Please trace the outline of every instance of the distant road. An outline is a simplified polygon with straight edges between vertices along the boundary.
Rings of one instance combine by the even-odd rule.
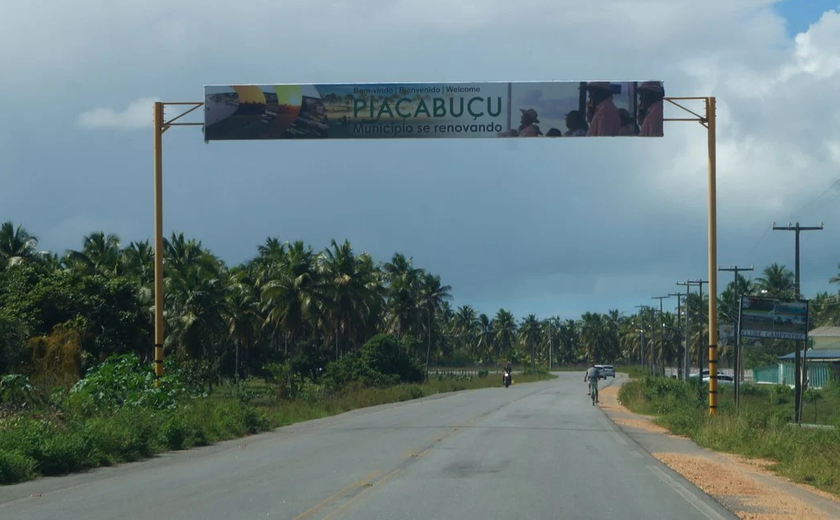
[[[590,403],[581,373],[561,373],[555,381],[451,394],[353,412],[207,448],[172,454],[153,460],[66,477],[47,479],[0,488],[0,519],[168,520],[265,519],[450,519],[467,520],[508,519],[708,519],[735,518],[705,494],[647,454]]]

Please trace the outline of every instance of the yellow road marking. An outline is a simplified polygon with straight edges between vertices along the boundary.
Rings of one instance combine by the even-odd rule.
[[[358,480],[335,493],[313,506],[294,518],[293,520],[301,520],[313,515],[354,488],[363,486],[382,472],[378,470],[369,475]]]
[[[340,507],[323,518],[322,520],[327,520],[344,511],[361,498],[374,487],[382,484],[400,472],[400,469],[397,469],[386,475],[358,494],[346,502]]]

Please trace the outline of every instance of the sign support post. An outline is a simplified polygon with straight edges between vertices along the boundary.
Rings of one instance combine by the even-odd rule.
[[[162,147],[162,135],[169,128],[173,126],[203,126],[203,123],[176,123],[177,120],[201,107],[204,103],[184,102],[167,103],[163,102],[154,102],[154,114],[153,118],[154,134],[154,260],[155,264],[154,273],[154,367],[156,386],[160,385],[160,379],[163,375],[164,345],[165,334],[164,329],[164,286],[163,263],[163,231],[162,172],[163,168]],[[169,121],[165,121],[165,108],[168,105],[192,107]]]
[[[707,129],[708,175],[708,251],[709,295],[709,411],[710,415],[716,415],[718,403],[718,382],[717,378],[718,362],[718,328],[717,305],[717,233],[716,202],[716,97],[664,97],[666,101],[695,117],[688,118],[667,118],[663,121],[698,122]],[[705,115],[701,115],[687,108],[677,101],[704,100]]]
[[[716,122],[715,111],[716,101],[714,97],[662,97],[661,99],[694,116],[685,118],[666,118],[661,121],[685,121],[698,122],[707,129],[708,164],[708,262],[710,295],[709,302],[709,362],[710,372],[709,395],[709,411],[711,415],[716,415],[718,396],[717,366],[718,360],[717,297],[717,269],[716,166]],[[162,159],[162,134],[172,126],[200,126],[205,127],[205,141],[207,130],[204,123],[185,123],[176,121],[203,106],[205,102],[155,102],[154,107],[155,238],[155,374],[157,379],[163,375],[164,341],[165,337],[163,307],[164,296],[163,248]],[[704,101],[706,115],[701,115],[683,106],[680,101]],[[167,121],[164,111],[167,106],[179,106],[185,108],[182,113]],[[275,120],[278,114],[266,112],[261,117],[267,124]],[[591,83],[595,89],[610,89],[610,83]],[[498,108],[490,103],[487,109],[488,113]],[[286,96],[289,103],[297,96]],[[534,111],[522,109],[523,115]],[[377,119],[384,113],[381,107]],[[373,104],[369,108],[373,113]]]

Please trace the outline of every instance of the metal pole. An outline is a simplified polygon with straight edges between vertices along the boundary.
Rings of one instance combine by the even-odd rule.
[[[736,408],[739,408],[740,402],[740,386],[743,369],[743,360],[741,354],[740,329],[739,331],[740,320],[736,315],[734,328],[735,334],[735,349],[734,353],[735,359],[735,365],[734,396]],[[727,268],[719,268],[720,271],[730,271],[734,273],[734,290],[735,300],[739,307],[739,315],[740,313],[740,298],[738,280],[739,272],[753,271],[754,267],[744,268],[736,266]]]
[[[676,281],[676,285],[686,287],[685,300],[685,324],[684,341],[683,370],[683,380],[687,383],[690,370],[690,357],[689,352],[690,326],[689,301],[691,281],[687,280],[683,283]]]
[[[802,359],[802,351],[805,346],[804,342],[796,340],[795,345],[794,359],[795,379],[795,422],[800,423],[804,393],[803,388],[803,383],[806,376],[803,372],[806,370]],[[800,288],[800,231],[814,231],[823,229],[823,223],[818,227],[808,227],[800,226],[798,221],[793,228],[789,223],[787,228],[781,227],[773,226],[774,230],[795,231],[795,299],[801,299]]]
[[[673,296],[677,297],[678,301],[677,315],[678,319],[677,329],[678,331],[682,324],[682,299],[683,295],[680,293],[669,293],[669,296]],[[681,362],[678,355],[677,357],[677,363],[678,371],[682,373],[681,366],[680,368]]]
[[[686,312],[685,321],[685,336],[684,359],[684,381],[688,382],[690,367],[690,357],[689,353],[690,347],[690,319],[689,308],[690,284],[686,282],[686,303],[685,308]]]
[[[159,378],[163,376],[164,340],[164,294],[163,271],[163,227],[162,222],[163,214],[162,191],[162,135],[164,131],[164,104],[160,102],[154,102],[154,212],[154,259],[155,263],[154,278],[155,335],[154,340],[154,367],[156,382],[159,386]]]
[[[658,296],[651,299],[658,299],[660,303],[660,344],[656,363],[654,367],[654,371],[658,371],[661,369],[660,375],[664,375],[664,366],[663,355],[665,338],[664,337],[664,317],[663,300],[670,297],[668,296]]]
[[[641,327],[640,332],[640,341],[641,359],[642,365],[644,368],[645,364],[645,359],[644,355],[645,345],[645,337],[644,333],[645,329]],[[643,326],[644,328],[644,323]]]
[[[709,305],[709,413],[713,416],[717,414],[718,398],[718,383],[717,379],[718,357],[717,280],[717,228],[716,205],[716,97],[709,97],[707,101],[706,114],[708,133],[708,154],[709,162],[708,177],[709,215],[708,234],[709,248],[708,252],[709,292],[710,296]]]

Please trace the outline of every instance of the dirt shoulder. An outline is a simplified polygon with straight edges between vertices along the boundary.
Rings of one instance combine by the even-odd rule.
[[[600,391],[601,408],[608,417],[631,438],[654,457],[707,493],[740,518],[752,520],[792,520],[807,519],[811,520],[840,519],[840,499],[806,485],[796,484],[771,472],[773,462],[754,459],[746,459],[736,455],[720,453],[702,448],[687,438],[670,434],[667,430],[653,423],[651,417],[633,413],[618,401],[618,389],[628,379],[622,374]]]

